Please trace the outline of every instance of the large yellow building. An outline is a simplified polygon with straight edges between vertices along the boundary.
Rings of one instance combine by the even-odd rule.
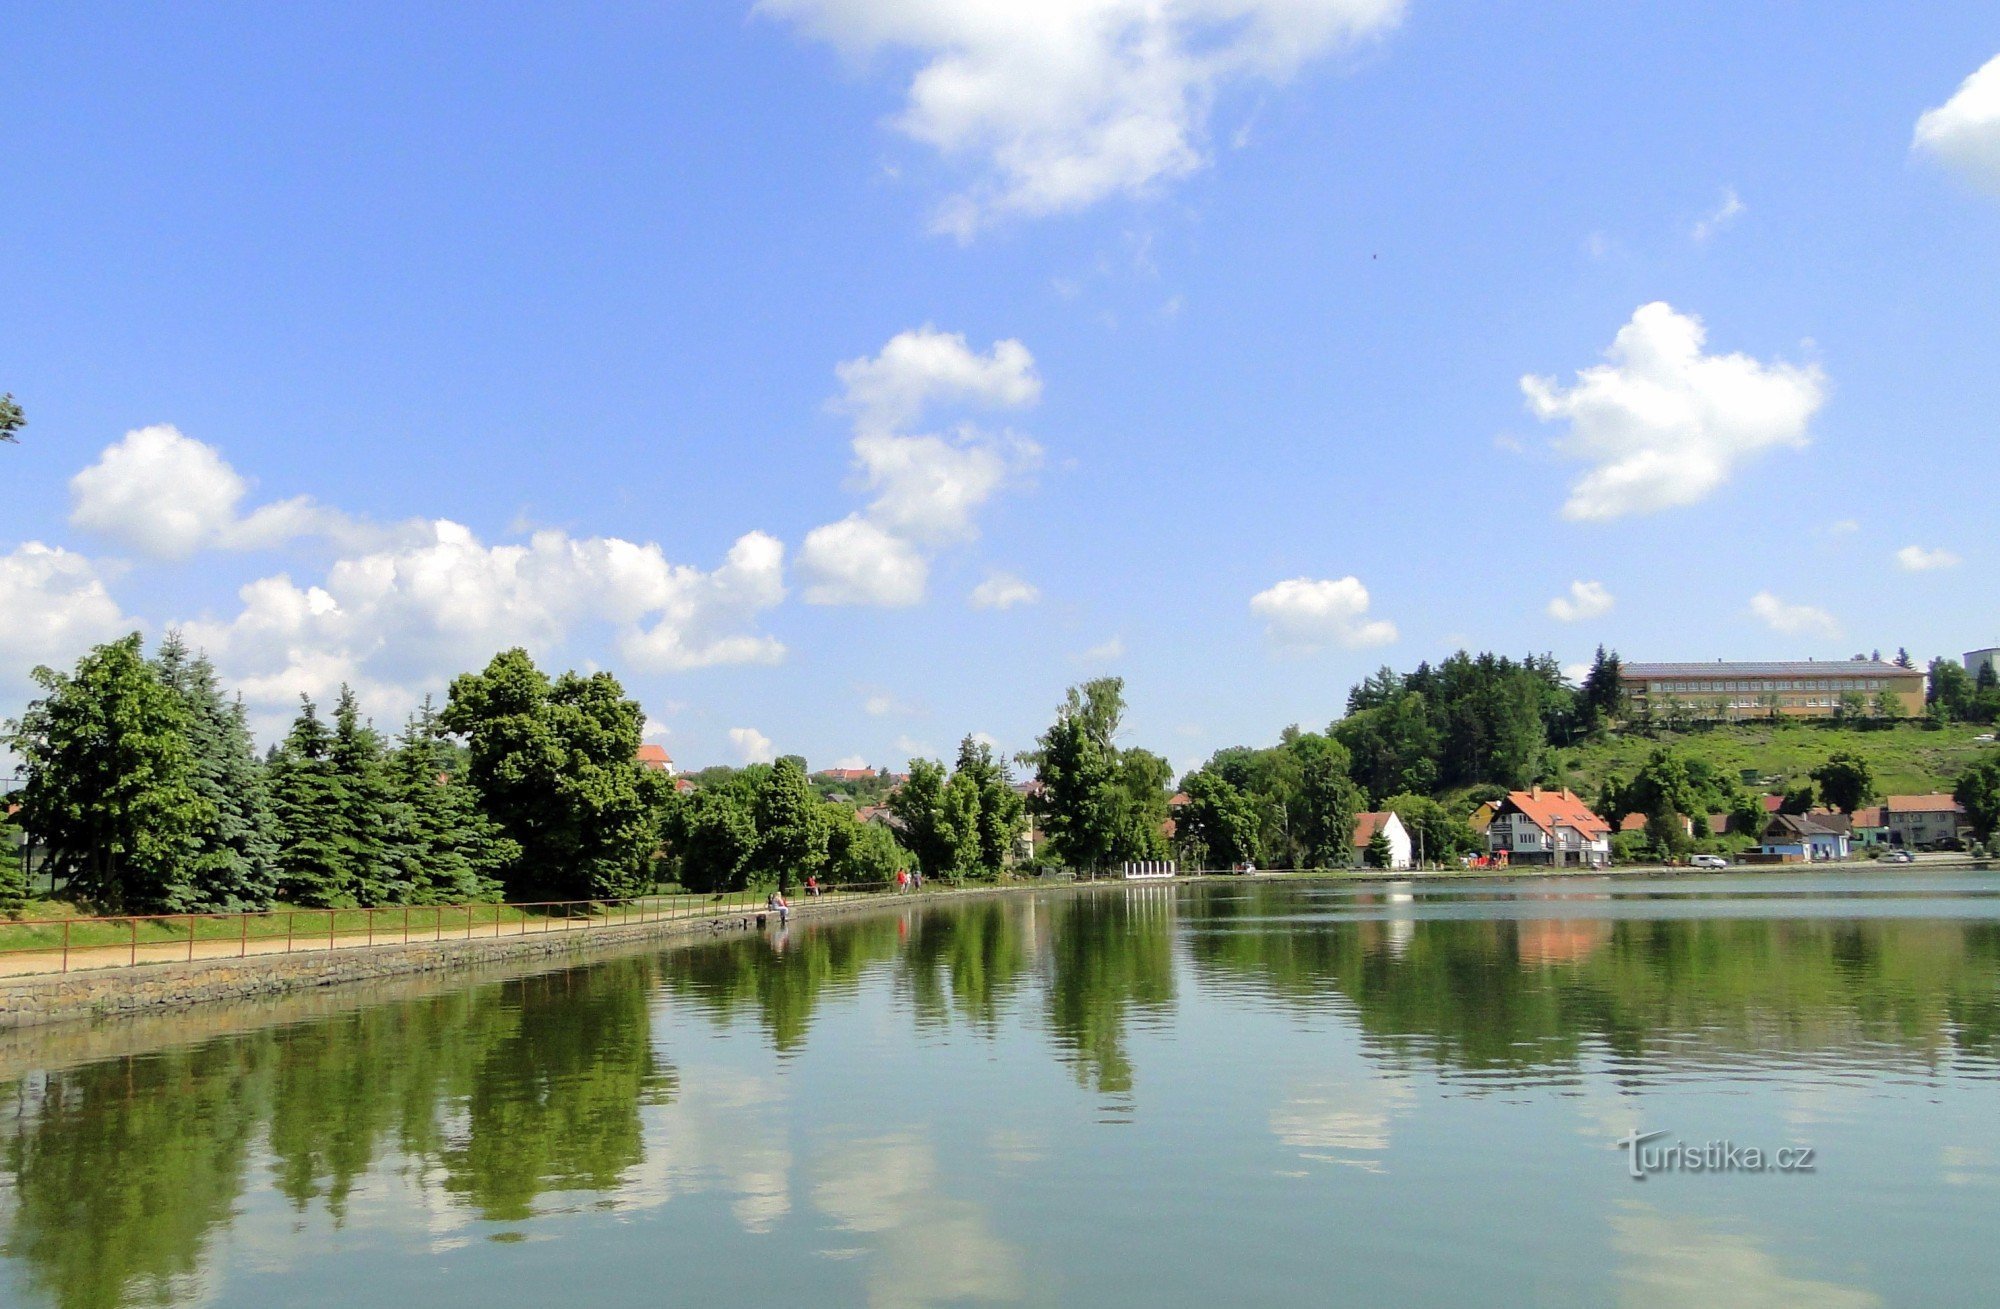
[[[1831,716],[1839,709],[1843,696],[1859,695],[1866,703],[1865,714],[1874,714],[1881,699],[1895,716],[1914,717],[1924,712],[1925,672],[1877,660],[1759,663],[1634,663],[1622,665],[1621,678],[1633,716],[1662,717],[1682,706],[1698,718],[1746,718],[1771,716]]]

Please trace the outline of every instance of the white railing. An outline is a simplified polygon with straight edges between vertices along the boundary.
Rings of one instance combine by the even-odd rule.
[[[1128,881],[1167,880],[1177,876],[1177,864],[1173,861],[1143,861],[1141,862],[1126,862],[1123,866],[1123,878]]]

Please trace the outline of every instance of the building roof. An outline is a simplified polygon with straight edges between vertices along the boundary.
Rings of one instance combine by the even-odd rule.
[[[1774,834],[1803,837],[1810,836],[1845,836],[1848,832],[1843,828],[1831,825],[1830,820],[1837,816],[1824,814],[1776,814],[1771,817],[1764,830],[1764,836],[1768,838]]]
[[[1357,850],[1365,849],[1377,831],[1385,829],[1389,821],[1397,816],[1391,811],[1367,811],[1357,814],[1352,843]]]
[[[1939,792],[1921,795],[1888,796],[1883,804],[1885,815],[1904,813],[1957,813],[1961,808],[1951,795]]]
[[[1552,834],[1556,826],[1566,826],[1592,838],[1607,837],[1611,831],[1610,825],[1596,814],[1578,797],[1566,788],[1559,790],[1547,790],[1538,787],[1528,791],[1509,792],[1505,806],[1525,815],[1539,827]]]
[[[1853,827],[1857,829],[1866,828],[1877,828],[1885,826],[1885,811],[1883,806],[1878,805],[1857,809],[1852,816]]]
[[[1838,676],[1889,676],[1922,677],[1922,670],[1901,667],[1884,660],[1848,660],[1786,662],[1625,663],[1621,665],[1621,677],[1628,679],[1741,677],[1804,678]]]
[[[673,770],[673,760],[664,746],[652,743],[641,744],[636,753],[636,761],[649,768],[668,771]]]
[[[814,776],[836,781],[854,781],[871,780],[877,776],[874,769],[865,767],[859,768],[831,768],[818,771]]]

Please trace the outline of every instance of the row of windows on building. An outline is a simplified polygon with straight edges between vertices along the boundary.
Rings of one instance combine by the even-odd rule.
[[[1725,694],[1737,692],[1824,691],[1877,691],[1885,688],[1885,680],[1877,678],[1838,678],[1811,680],[1728,680],[1668,681],[1652,683],[1649,688],[1653,693],[1704,694]]]

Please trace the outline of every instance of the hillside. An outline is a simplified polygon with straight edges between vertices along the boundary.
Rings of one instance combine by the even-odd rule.
[[[1932,731],[1917,723],[1877,729],[1838,726],[1831,723],[1759,724],[1714,726],[1685,732],[1657,732],[1649,735],[1614,734],[1602,740],[1551,752],[1548,780],[1587,797],[1595,796],[1608,773],[1627,780],[1656,747],[1667,745],[1733,775],[1742,769],[1757,769],[1761,775],[1800,779],[1837,749],[1855,750],[1871,763],[1878,789],[1887,795],[1949,791],[1964,768],[1996,745],[1974,740],[1994,728],[1962,725]]]

